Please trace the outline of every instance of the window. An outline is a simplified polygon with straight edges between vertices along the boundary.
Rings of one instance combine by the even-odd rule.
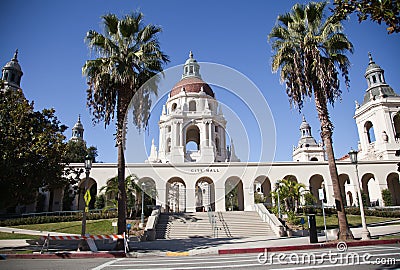
[[[218,132],[218,126],[216,124],[215,128],[215,132]]]
[[[196,101],[193,100],[189,102],[189,111],[194,111],[192,112],[196,111]]]
[[[171,110],[174,111],[176,110],[177,106],[176,102],[175,104],[174,102],[171,107]]]
[[[169,124],[167,127],[167,132],[170,133],[171,131],[171,126]]]
[[[368,144],[369,143],[375,142],[376,139],[375,138],[374,130],[373,125],[371,121],[367,121],[364,126],[367,137]]]
[[[373,83],[376,83],[376,76],[374,74],[372,77]]]
[[[166,149],[168,154],[169,153],[171,152],[171,140],[169,137],[167,140],[167,146],[166,144],[167,147]]]
[[[8,73],[6,71],[4,74],[4,80],[7,80],[8,78]]]
[[[193,74],[193,66],[190,66],[189,69],[190,69],[189,73],[192,74]]]

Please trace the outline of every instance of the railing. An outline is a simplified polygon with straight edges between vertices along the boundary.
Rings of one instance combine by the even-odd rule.
[[[285,233],[285,228],[283,225],[275,215],[270,213],[267,209],[263,204],[255,204],[254,207],[256,212],[257,212],[264,222],[268,223],[273,231],[277,236],[285,236],[286,232]]]
[[[207,212],[210,224],[211,224],[212,232],[213,235],[212,236],[213,238],[217,238],[218,236],[218,230],[215,213],[212,209],[211,206],[207,206]]]

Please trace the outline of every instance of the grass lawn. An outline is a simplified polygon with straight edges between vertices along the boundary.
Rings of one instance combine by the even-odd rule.
[[[48,223],[40,224],[20,225],[14,227],[16,228],[32,230],[58,232],[76,234],[81,234],[82,222],[80,221],[74,221],[72,222]],[[114,234],[114,227],[112,227],[112,221],[116,221],[116,219],[104,219],[100,220],[87,220],[86,229],[86,233],[91,234]],[[132,224],[132,227],[135,227],[134,224]],[[132,223],[135,223],[133,220]]]
[[[34,235],[30,235],[22,234],[12,233],[0,232],[0,240],[18,239],[37,239],[41,236]]]

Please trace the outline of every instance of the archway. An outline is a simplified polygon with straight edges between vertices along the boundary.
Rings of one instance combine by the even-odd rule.
[[[151,213],[151,211],[155,208],[157,195],[156,183],[155,182],[152,178],[148,177],[145,177],[138,180],[137,183],[138,192],[134,195],[135,199],[134,209],[136,213],[137,216],[141,207],[142,193],[141,195],[142,190],[142,186],[144,189],[144,211],[146,215],[152,214]],[[142,185],[144,182],[144,186]]]
[[[79,184],[78,187],[78,210],[84,210],[86,206],[85,200],[84,199],[85,191],[86,179],[82,179]],[[96,201],[97,189],[97,183],[94,179],[90,178],[89,179],[88,185],[87,187],[90,193],[91,197],[91,199],[89,203],[89,209],[94,209],[95,199]]]
[[[315,199],[317,205],[321,205],[321,200],[319,200],[319,189],[322,188],[322,184],[324,181],[323,177],[321,175],[317,174],[311,177],[309,181],[309,188],[310,192],[313,196]]]
[[[350,183],[350,179],[348,175],[346,174],[340,174],[339,177],[339,184],[341,195],[343,199],[344,206],[349,206],[349,201],[346,195],[346,185],[349,185]]]
[[[197,212],[201,212],[206,211],[210,206],[213,212],[214,210],[215,212],[215,187],[214,183],[211,178],[205,177],[203,177],[196,181],[195,188],[196,195],[195,193],[196,201],[196,210]]]
[[[393,116],[393,121],[395,136],[396,141],[398,141],[400,138],[400,116],[397,114],[395,114],[394,118]]]
[[[293,175],[287,175],[282,179],[285,179],[289,181],[292,181],[298,183],[297,177]]]
[[[387,178],[387,182],[388,190],[390,191],[392,200],[392,205],[395,206],[399,206],[400,204],[400,189],[399,174],[397,173],[390,173]]]
[[[266,176],[258,176],[254,181],[254,202],[257,203],[257,201],[262,201],[268,204],[272,204],[271,191],[271,183],[268,177]]]
[[[167,212],[185,212],[186,210],[186,185],[184,181],[180,178],[178,177],[174,177],[170,179],[169,179],[166,184],[166,206]]]
[[[242,180],[238,177],[229,177],[225,182],[225,206],[226,210],[235,211],[237,210],[242,211],[244,210],[244,199],[243,188],[243,184]]]
[[[367,121],[364,125],[365,132],[367,136],[367,140],[369,144],[370,143],[375,142],[376,138],[375,140],[375,135],[373,125],[371,121]]]
[[[361,179],[362,187],[362,193],[364,193],[366,198],[366,205],[370,207],[371,203],[374,205],[379,205],[380,189],[378,182],[372,173],[368,173],[364,175],[363,175]]]

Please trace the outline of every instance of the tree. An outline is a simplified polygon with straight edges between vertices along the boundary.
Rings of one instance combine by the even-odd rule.
[[[321,126],[321,136],[325,146],[328,159],[329,169],[332,182],[336,207],[339,221],[340,239],[348,239],[353,237],[349,229],[339,185],[338,176],[332,144],[333,125],[330,119],[328,109],[328,103],[332,105],[341,95],[339,76],[339,70],[344,78],[346,86],[349,86],[348,70],[350,63],[345,53],[353,51],[353,46],[344,33],[341,23],[333,16],[328,17],[324,20],[324,12],[327,2],[311,2],[306,5],[297,4],[292,7],[291,12],[278,16],[276,24],[271,31],[268,37],[272,44],[272,48],[275,53],[272,58],[272,69],[275,73],[280,69],[281,82],[285,83],[286,90],[291,106],[297,106],[300,112],[303,106],[304,99],[313,97]]]
[[[87,103],[94,117],[94,123],[104,121],[105,127],[109,125],[116,112],[116,145],[118,149],[118,233],[122,234],[126,228],[126,194],[124,182],[125,176],[125,169],[124,146],[127,114],[127,110],[134,95],[139,93],[139,88],[152,77],[163,70],[162,66],[169,61],[168,56],[161,51],[157,35],[161,32],[161,28],[152,24],[144,25],[142,13],[135,12],[120,19],[115,14],[109,14],[102,17],[104,26],[104,35],[92,30],[87,33],[86,38],[89,48],[98,54],[98,59],[87,60],[81,71],[87,78],[88,85],[87,96]],[[146,92],[140,92],[139,103],[134,105],[133,122],[139,129],[147,125],[148,105],[150,101]],[[116,249],[123,249],[123,241],[119,241]],[[151,89],[156,93],[156,88]]]
[[[340,20],[345,19],[349,14],[356,13],[358,17],[359,22],[366,20],[370,17],[371,20],[380,24],[383,22],[385,22],[387,26],[387,30],[389,34],[396,33],[400,32],[400,1],[396,0],[335,0],[334,3],[335,8],[333,10],[336,17]]]
[[[304,184],[288,179],[284,179],[280,181],[279,189],[275,190],[276,191],[271,192],[276,200],[277,200],[278,194],[277,194],[279,191],[279,195],[280,203],[284,203],[286,212],[292,211],[293,213],[297,213],[301,197],[302,197],[304,191],[306,191],[305,186]]]
[[[96,147],[92,146],[88,147],[86,146],[86,142],[83,140],[71,140],[67,142],[66,160],[70,163],[80,163],[84,162],[86,156],[89,155],[92,159],[93,162],[96,162],[96,157],[98,156],[97,149]]]
[[[14,207],[18,204],[24,205],[33,203],[37,198],[39,188],[46,190],[51,190],[65,186],[70,180],[67,176],[71,171],[63,169],[67,164],[65,158],[66,144],[64,143],[65,137],[63,133],[67,127],[60,124],[55,114],[54,109],[45,109],[40,112],[34,110],[33,102],[29,103],[24,96],[21,89],[16,89],[7,88],[5,89],[0,89],[0,172],[0,208]]]

